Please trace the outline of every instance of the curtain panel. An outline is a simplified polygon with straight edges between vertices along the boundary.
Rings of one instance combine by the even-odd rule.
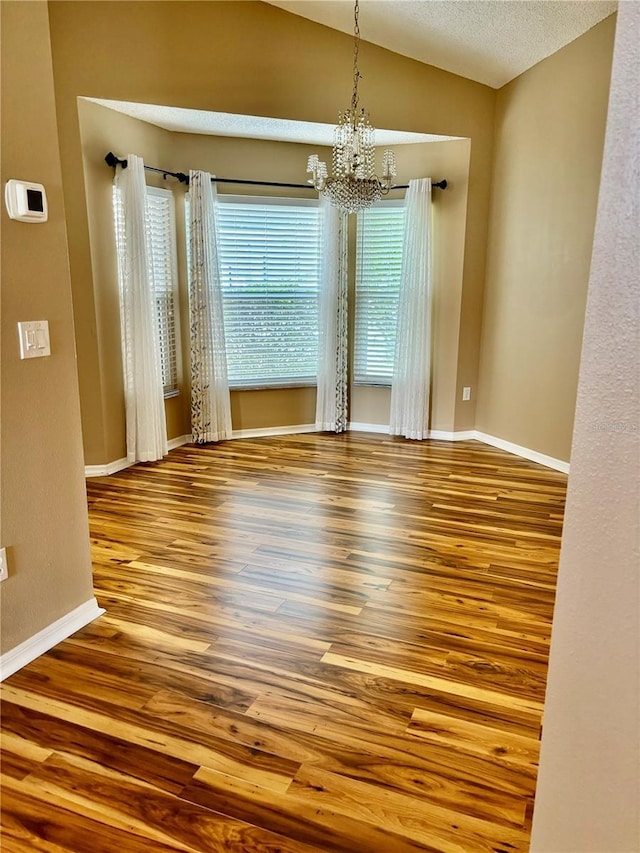
[[[146,188],[143,159],[135,155],[127,154],[128,168],[117,167],[114,181],[116,190],[116,232],[120,293],[121,329],[125,401],[127,460],[134,461],[150,462],[160,459],[168,452],[158,325],[156,319],[156,311],[153,272],[148,241],[146,206]]]
[[[431,364],[431,330],[433,291],[432,268],[432,220],[431,179],[424,178],[410,181],[406,199],[406,214],[398,313],[394,369],[391,398],[390,434],[418,440],[428,438]]]
[[[192,434],[194,443],[214,442],[231,437],[232,432],[223,313],[223,306],[218,257],[217,193],[209,173],[201,171],[190,171],[190,260],[189,293]]]
[[[339,433],[347,430],[347,407],[348,403],[347,368],[348,349],[347,336],[347,274],[348,270],[347,249],[347,215],[331,205],[326,197],[321,196],[322,224],[322,257],[318,320],[319,326],[317,395],[316,406],[316,430],[321,431],[332,431]]]

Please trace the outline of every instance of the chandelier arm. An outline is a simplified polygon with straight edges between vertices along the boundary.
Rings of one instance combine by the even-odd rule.
[[[361,77],[358,65],[360,41],[359,14],[359,0],[354,0],[353,90],[350,108],[339,113],[337,125],[334,130],[334,141],[332,153],[332,175],[329,175],[326,163],[320,161],[317,155],[313,155],[308,159],[307,172],[313,175],[310,182],[318,192],[325,193],[332,205],[346,212],[356,212],[369,207],[390,191],[396,172],[395,154],[390,149],[384,150],[381,177],[375,175],[375,131],[364,108],[359,110],[358,84]]]

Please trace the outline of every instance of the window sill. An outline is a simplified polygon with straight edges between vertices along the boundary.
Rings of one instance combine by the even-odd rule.
[[[300,388],[317,387],[317,382],[296,381],[292,383],[282,383],[265,385],[263,384],[257,384],[237,385],[229,384],[230,391],[257,391],[280,390],[292,390]]]
[[[178,389],[162,392],[165,400],[177,397],[181,395],[181,391]]]

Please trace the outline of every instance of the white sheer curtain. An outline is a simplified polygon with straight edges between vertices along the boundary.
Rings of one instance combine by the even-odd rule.
[[[431,179],[410,180],[406,200],[406,213],[399,301],[394,370],[391,397],[390,434],[413,439],[428,438],[431,357],[432,273],[432,224]]]
[[[347,426],[347,216],[329,203],[328,199],[323,196],[321,200],[322,220],[322,260],[319,302],[319,351],[316,414],[316,429],[320,431],[334,431],[338,433],[346,430]]]
[[[232,432],[223,315],[223,307],[219,267],[217,239],[217,194],[209,173],[201,171],[190,171],[190,264],[189,287],[191,386],[191,417],[193,442],[198,443],[213,442],[231,437]]]
[[[118,166],[115,177],[116,197],[116,235],[120,290],[121,326],[126,422],[127,460],[148,462],[160,459],[168,452],[159,340],[151,258],[147,240],[146,213],[146,188],[143,159],[128,153],[126,170]]]

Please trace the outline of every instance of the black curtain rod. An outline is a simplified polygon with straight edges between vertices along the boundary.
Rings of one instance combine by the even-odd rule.
[[[261,181],[212,177],[212,181],[219,183],[228,183],[241,185],[260,186],[314,190],[313,186],[309,184],[283,183],[281,182]],[[189,184],[189,176],[181,172],[175,172],[146,165],[144,165],[145,170],[162,174],[165,179],[170,176],[175,178],[181,183]],[[104,159],[108,166],[114,167],[120,164],[123,168],[127,168],[127,160],[118,158],[110,151]],[[445,190],[448,184],[446,178],[440,181],[432,183],[432,187],[436,187]],[[408,189],[408,184],[404,185],[395,185],[391,187],[392,190],[401,189]]]

